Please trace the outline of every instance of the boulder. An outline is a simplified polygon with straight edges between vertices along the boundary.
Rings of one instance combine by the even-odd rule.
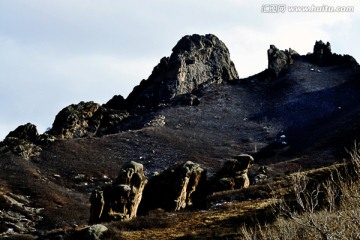
[[[40,238],[43,239],[56,239],[63,240],[61,239],[68,240],[77,240],[81,239],[88,240],[97,240],[104,239],[104,234],[108,231],[107,227],[101,224],[95,224],[93,225],[76,227],[72,229],[53,231]]]
[[[215,175],[214,191],[232,190],[237,189],[241,189],[249,187],[250,181],[248,175],[248,170],[254,162],[254,158],[247,154],[241,154],[226,161],[220,171]]]
[[[234,65],[230,58],[230,54],[227,48],[223,42],[219,40],[216,36],[209,34],[203,36],[195,34],[183,37],[172,50],[171,56],[162,58],[159,64],[154,68],[152,73],[147,80],[143,80],[140,85],[136,86],[132,92],[126,100],[128,107],[132,110],[142,111],[143,110],[149,111],[155,108],[161,103],[167,102],[177,96],[190,93],[195,90],[211,84],[217,84],[228,80],[237,79],[238,75]]]
[[[81,239],[92,240],[100,240],[102,235],[109,229],[105,226],[101,224],[97,224],[95,225],[94,225],[87,227],[80,232],[83,233],[83,238]]]
[[[127,220],[136,217],[137,211],[142,198],[144,188],[147,182],[143,169],[143,165],[132,161],[123,166],[116,181],[113,184],[104,186],[101,191],[99,190],[94,190],[90,197],[91,208],[90,209],[90,224],[106,221],[119,220]]]
[[[271,73],[273,75],[277,77],[278,76],[282,73],[286,72],[289,68],[290,65],[293,64],[293,58],[300,55],[296,52],[296,51],[290,48],[289,49],[289,50],[282,51],[275,47],[275,45],[270,45],[270,47],[267,52],[268,58],[268,69]]]
[[[206,171],[197,164],[190,161],[184,163],[178,164],[174,167],[166,170],[150,179],[148,184],[144,192],[144,198],[140,206],[141,212],[145,212],[160,208],[169,211],[175,211],[183,209],[189,206],[192,206],[197,204],[201,198],[205,196]]]

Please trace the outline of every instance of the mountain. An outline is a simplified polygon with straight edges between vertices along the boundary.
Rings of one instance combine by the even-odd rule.
[[[351,56],[332,53],[330,43],[316,42],[312,53],[305,56],[300,55],[292,49],[280,50],[271,44],[268,50],[268,68],[248,78],[240,80],[226,45],[215,36],[210,34],[203,36],[195,34],[183,37],[174,47],[170,56],[162,58],[149,77],[138,85],[126,99],[119,95],[115,96],[103,105],[92,102],[82,102],[68,106],[58,113],[50,130],[40,135],[32,123],[25,124],[10,132],[0,144],[0,191],[1,195],[0,230],[3,236],[25,234],[27,238],[54,239],[66,239],[67,234],[81,234],[90,217],[90,196],[93,191],[102,187],[111,189],[114,184],[134,187],[133,178],[120,178],[122,170],[128,175],[128,161],[134,161],[142,164],[143,170],[133,172],[149,179],[143,193],[144,207],[140,202],[138,219],[148,232],[136,227],[136,218],[123,223],[123,238],[135,239],[142,235],[149,238],[163,234],[168,237],[213,234],[221,228],[234,229],[239,222],[230,223],[230,218],[239,215],[233,210],[267,201],[260,193],[265,186],[283,180],[291,173],[329,167],[346,157],[346,151],[359,136],[360,126],[358,119],[360,114],[359,65]],[[199,206],[195,203],[191,214],[182,211],[170,213],[155,209],[177,210],[182,208],[159,204],[164,198],[163,192],[170,192],[179,187],[186,198],[201,192]],[[176,225],[176,221],[187,221],[192,213],[198,221],[189,231],[183,229],[184,225]],[[248,178],[250,185],[248,189],[227,191],[236,188],[236,181]],[[243,153],[250,154],[255,159],[240,167],[234,159],[238,158],[240,166],[245,159],[238,156]],[[146,204],[152,195],[161,199],[150,209]],[[146,219],[159,222],[155,234]],[[232,199],[233,204],[219,209],[228,199]],[[214,187],[224,182],[225,188]],[[245,199],[259,199],[255,201],[239,201]],[[196,184],[190,183],[195,178],[199,180]],[[160,220],[165,218],[171,225],[165,223]],[[206,171],[206,180],[200,181]],[[238,216],[237,221],[246,221]]]

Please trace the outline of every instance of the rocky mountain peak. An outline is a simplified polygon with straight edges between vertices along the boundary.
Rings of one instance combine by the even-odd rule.
[[[227,80],[237,79],[238,75],[234,65],[230,58],[229,51],[223,42],[213,35],[209,34],[203,36],[195,34],[185,36],[176,44],[170,57],[165,57],[161,59],[159,64],[154,69],[152,73],[147,80],[143,80],[139,86],[135,87],[133,91],[127,99],[128,106],[133,109],[140,108],[155,108],[159,103],[166,102],[177,96],[190,93],[197,89],[213,84],[218,84]]]

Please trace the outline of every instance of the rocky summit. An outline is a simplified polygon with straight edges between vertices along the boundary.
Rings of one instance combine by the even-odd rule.
[[[131,109],[152,108],[156,107],[161,103],[165,103],[177,96],[190,93],[194,91],[215,83],[220,83],[227,80],[238,79],[238,75],[234,65],[230,58],[230,53],[224,43],[215,36],[210,34],[204,36],[193,34],[182,38],[173,49],[170,57],[165,57],[161,59],[159,64],[154,68],[152,73],[147,80],[143,80],[139,86],[135,87],[133,91],[127,99],[128,105]]]
[[[360,67],[353,57],[332,52],[330,43],[316,40],[312,53],[303,56],[290,48],[282,51],[272,44],[266,49],[268,64],[265,70],[247,78],[240,79],[225,44],[215,35],[186,35],[175,45],[170,56],[162,58],[149,77],[136,86],[127,99],[120,95],[110,96],[108,103],[80,102],[64,107],[55,117],[52,127],[43,134],[38,133],[36,126],[30,123],[19,126],[0,143],[0,239],[245,239],[250,237],[245,227],[256,227],[249,232],[260,235],[256,229],[259,223],[263,232],[275,224],[292,222],[291,216],[300,221],[302,212],[313,217],[319,209],[313,207],[310,215],[306,213],[307,205],[296,205],[295,200],[312,203],[303,198],[316,194],[320,212],[334,200],[337,204],[328,211],[326,219],[339,207],[343,207],[350,195],[338,187],[350,185],[360,179],[359,165],[348,160],[360,156],[359,152],[350,152],[360,135],[360,81]],[[307,233],[309,220],[305,220],[297,232]],[[293,205],[296,212],[286,212],[286,222],[277,213],[291,210]],[[333,198],[325,198],[326,194],[342,192]],[[310,227],[315,231],[327,229]]]

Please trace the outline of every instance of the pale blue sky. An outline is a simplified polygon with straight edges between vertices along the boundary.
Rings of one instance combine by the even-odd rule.
[[[216,35],[227,45],[240,76],[245,77],[261,71],[267,67],[266,51],[271,43],[281,49],[292,48],[302,54],[312,51],[315,40],[331,41],[333,51],[342,54],[349,53],[359,60],[360,56],[359,38],[360,14],[360,1],[282,1],[291,5],[319,5],[326,4],[331,6],[346,5],[354,6],[355,11],[351,13],[262,13],[260,7],[273,1],[213,0],[176,0],[172,1],[160,0],[134,0],[130,1],[106,0],[0,0],[0,102],[1,106],[0,129],[0,140],[19,125],[31,122],[38,126],[40,132],[51,126],[56,114],[65,106],[82,101],[92,101],[104,103],[116,94],[127,96],[135,85],[148,76],[161,57],[170,55],[172,48],[182,36],[195,33],[201,34],[212,33]]]

